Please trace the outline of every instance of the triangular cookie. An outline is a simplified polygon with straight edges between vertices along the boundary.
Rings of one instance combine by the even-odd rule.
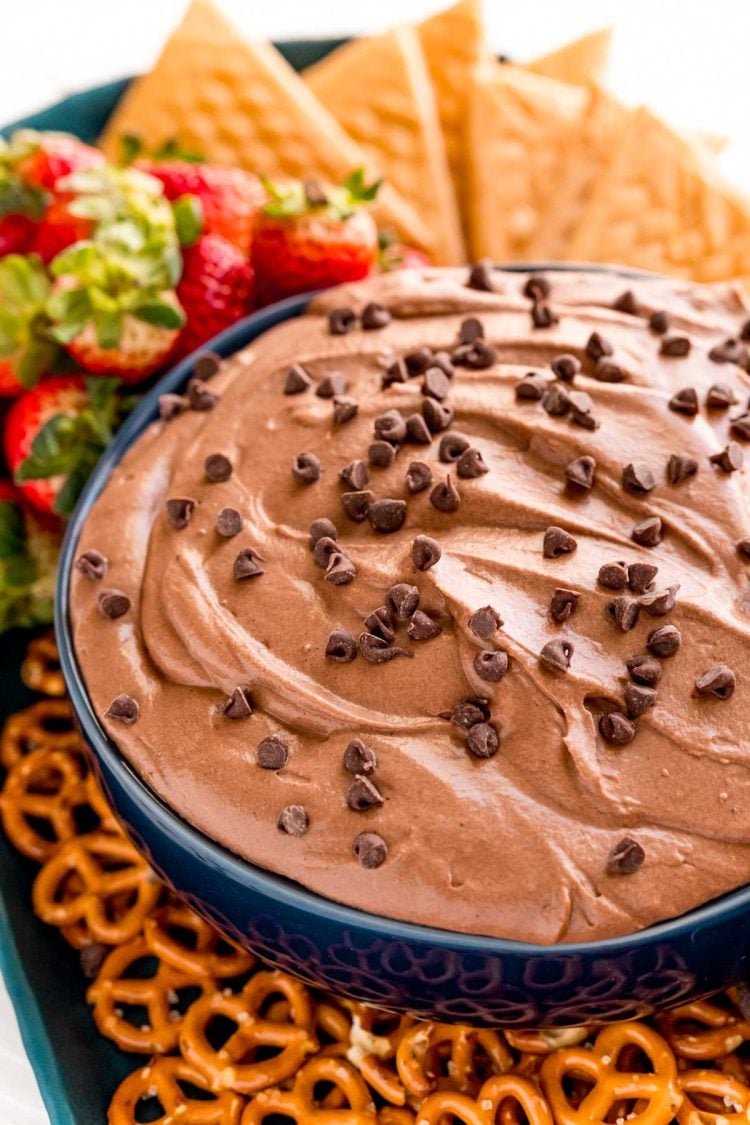
[[[588,34],[536,59],[527,65],[527,69],[547,77],[576,85],[587,85],[591,83],[600,83],[604,80],[608,65],[612,34],[611,29],[606,28]]]
[[[433,259],[436,264],[456,264],[465,260],[458,208],[450,174],[434,95],[417,34],[412,27],[401,27],[376,38],[350,41],[302,75],[311,90],[362,149],[404,200],[417,210],[434,235]]]
[[[318,101],[302,80],[270,44],[246,42],[208,0],[193,0],[182,22],[169,39],[153,69],[130,87],[112,117],[101,141],[109,156],[118,156],[118,137],[132,132],[140,135],[149,148],[173,138],[187,148],[199,151],[209,160],[243,166],[267,178],[296,178],[313,175],[332,182],[340,182],[360,165],[373,173],[366,156]],[[416,213],[389,185],[385,185],[374,208],[379,224],[394,228],[406,242],[430,250],[430,230]]]
[[[475,258],[489,257],[499,263],[528,258],[528,249],[537,233],[558,180],[571,139],[583,115],[589,95],[583,88],[563,84],[509,65],[486,63],[476,70],[473,77],[468,139],[471,249]]]

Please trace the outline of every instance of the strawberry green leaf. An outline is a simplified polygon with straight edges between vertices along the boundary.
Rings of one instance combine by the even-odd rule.
[[[57,354],[57,349],[54,343],[49,340],[40,339],[32,342],[24,349],[14,366],[15,374],[22,386],[28,389],[36,385],[41,377],[52,370]]]
[[[137,134],[124,134],[119,137],[119,164],[125,166],[133,163],[143,153],[144,145],[143,138]]]
[[[119,310],[100,310],[95,313],[94,323],[97,343],[100,348],[107,350],[117,348],[121,342],[123,329],[123,313]]]
[[[180,145],[177,139],[171,138],[155,148],[151,154],[155,160],[172,160],[190,163],[205,163],[205,156],[196,150],[187,149]]]
[[[186,317],[182,309],[166,301],[152,301],[134,307],[132,311],[137,318],[154,326],[166,329],[180,329],[185,323]]]
[[[25,537],[23,517],[19,506],[15,502],[9,501],[0,501],[0,560],[7,560],[22,553],[23,551]]]
[[[86,378],[85,387],[89,397],[91,410],[96,415],[106,415],[113,418],[118,409],[125,409],[125,399],[118,402],[116,393],[121,384],[121,379],[110,377],[97,376]],[[140,396],[129,396],[134,401],[127,410],[132,409],[136,401],[140,401]]]
[[[57,546],[57,539],[48,532],[41,530],[30,517],[25,516],[20,507],[12,501],[0,501],[0,633],[14,627],[27,627],[52,622],[52,597]]]
[[[186,194],[177,199],[172,205],[174,214],[177,234],[181,246],[186,247],[193,245],[201,235],[204,223],[204,216],[201,201],[196,195]]]
[[[370,184],[366,183],[364,168],[356,168],[344,182],[344,186],[354,204],[371,202],[375,200],[383,182],[382,178],[374,181]]]
[[[0,356],[12,360],[14,373],[20,382],[27,387],[33,386],[42,374],[52,369],[58,350],[49,333],[49,318],[44,310],[50,287],[49,280],[39,260],[32,256],[8,255],[0,260]]]
[[[0,217],[11,215],[23,215],[37,222],[42,219],[47,205],[47,197],[44,192],[23,183],[15,173],[5,169],[0,169]]]
[[[69,517],[73,511],[93,466],[88,466],[84,462],[74,467],[67,476],[55,500],[53,507],[55,512],[63,518]]]

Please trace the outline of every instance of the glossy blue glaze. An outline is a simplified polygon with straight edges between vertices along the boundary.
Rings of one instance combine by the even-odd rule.
[[[339,905],[237,858],[184,821],[148,788],[109,740],[92,709],[74,655],[69,626],[68,586],[81,526],[113,469],[129,446],[157,415],[159,393],[182,390],[192,370],[188,359],[163,379],[126,423],[94,473],[68,529],[59,568],[56,621],[61,660],[71,698],[103,786],[125,828],[156,869],[196,910],[269,962],[309,982],[357,999],[419,1016],[497,1026],[561,1026],[635,1017],[728,986],[747,976],[747,951],[750,946],[750,889],[741,890],[678,919],[631,936],[594,943],[547,947],[459,934],[396,921]],[[249,317],[217,338],[210,347],[227,356],[272,326],[303,311],[307,300],[298,297]]]

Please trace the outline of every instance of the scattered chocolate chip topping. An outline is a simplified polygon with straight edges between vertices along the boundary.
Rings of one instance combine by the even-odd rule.
[[[724,664],[718,664],[699,676],[695,682],[695,694],[699,696],[712,697],[722,701],[729,700],[734,694],[736,687],[736,677],[734,672]]]
[[[374,302],[370,302],[364,307],[361,318],[362,328],[367,331],[381,329],[385,327],[390,323],[392,318],[389,310],[381,304]]]
[[[666,589],[653,591],[644,594],[641,598],[641,606],[651,616],[658,617],[668,615],[674,608],[676,604],[676,596],[680,588],[680,584],[674,584]]]
[[[429,445],[432,440],[432,436],[428,427],[422,415],[417,413],[413,413],[406,418],[406,441],[418,444]]]
[[[310,549],[313,549],[318,541],[323,538],[329,538],[333,540],[337,539],[337,529],[331,520],[323,517],[314,520],[310,527],[309,542]]]
[[[580,594],[576,591],[564,588],[557,588],[554,592],[550,604],[550,613],[554,620],[561,623],[569,619],[572,614],[575,613],[580,603]]]
[[[681,389],[673,395],[668,404],[670,409],[674,412],[689,416],[694,416],[698,414],[699,408],[699,404],[697,392],[694,387],[687,387]]]
[[[356,417],[358,413],[359,407],[357,401],[351,398],[347,397],[336,396],[333,400],[333,416],[335,425],[342,425]]]
[[[599,584],[610,590],[624,590],[628,584],[628,572],[625,563],[618,561],[602,565],[598,573],[598,580]]]
[[[597,361],[594,373],[594,377],[597,381],[609,384],[618,384],[627,380],[628,374],[624,368],[606,357],[603,357]]]
[[[187,396],[189,408],[198,412],[208,412],[214,409],[219,400],[219,395],[213,392],[207,384],[200,378],[196,377],[189,381],[187,387]]]
[[[458,510],[460,506],[460,495],[449,473],[443,481],[439,482],[433,489],[430,494],[430,502],[435,509],[443,513],[452,513]]]
[[[232,464],[228,457],[221,453],[210,454],[205,460],[204,467],[206,478],[210,483],[219,483],[227,481],[231,477],[233,469]]]
[[[405,621],[412,617],[419,605],[420,593],[417,587],[406,583],[398,583],[388,590],[385,600],[386,605],[395,615],[398,620]]]
[[[393,409],[374,419],[374,434],[377,439],[384,440],[394,444],[400,444],[406,438],[407,432],[406,422],[399,410]]]
[[[661,310],[657,310],[651,314],[648,321],[650,330],[657,335],[662,335],[666,334],[670,327],[671,323],[671,319],[665,311]]]
[[[750,537],[746,537],[738,541],[736,545],[739,553],[745,560],[750,560]]]
[[[551,364],[551,369],[557,378],[564,382],[568,383],[572,382],[581,370],[581,362],[573,355],[564,353],[554,358]]]
[[[413,540],[411,554],[413,565],[417,571],[424,572],[432,568],[441,558],[441,549],[437,541],[425,535],[419,535]]]
[[[355,459],[348,463],[339,473],[339,478],[354,491],[361,491],[369,482],[369,474],[366,461],[359,459]]]
[[[486,640],[492,637],[498,629],[502,627],[504,622],[499,613],[491,606],[487,605],[478,609],[469,617],[468,624],[469,628],[474,635],[482,639]]]
[[[645,859],[645,852],[641,845],[630,837],[625,837],[612,848],[607,861],[606,871],[609,876],[626,876],[634,874],[643,864]]]
[[[750,441],[750,413],[746,413],[736,418],[732,419],[730,427],[730,431],[733,437],[746,442]]]
[[[641,717],[656,704],[657,692],[651,687],[629,682],[625,687],[624,697],[627,714],[630,719],[636,719]]]
[[[367,777],[363,775],[357,775],[350,786],[347,795],[347,803],[350,809],[359,813],[384,804],[384,798],[373,782]]]
[[[75,565],[77,570],[86,577],[94,581],[102,580],[108,572],[109,568],[109,562],[106,556],[96,549],[89,549],[81,554],[77,559]]]
[[[536,372],[528,372],[515,386],[515,395],[517,399],[524,401],[541,401],[543,398],[548,387],[547,381],[543,376]]]
[[[727,409],[738,401],[731,387],[718,383],[711,386],[708,391],[706,397],[705,404],[708,409],[717,410],[722,410]]]
[[[262,560],[256,551],[251,548],[246,548],[239,552],[233,564],[233,577],[235,581],[240,581],[257,577],[264,573],[264,569],[261,564]]]
[[[328,536],[321,536],[315,543],[313,550],[313,556],[315,564],[323,569],[327,568],[332,555],[340,551],[337,541]]]
[[[371,466],[378,468],[388,468],[393,464],[396,455],[396,451],[392,444],[383,440],[377,440],[370,444],[368,451],[368,459]]]
[[[498,683],[508,671],[509,661],[506,651],[500,650],[494,651],[481,651],[475,654],[473,661],[473,666],[476,673],[481,680],[488,683]]]
[[[568,393],[562,385],[558,383],[554,383],[546,390],[542,399],[542,405],[545,411],[552,416],[559,417],[563,416],[569,412],[570,408],[570,398]]]
[[[435,367],[431,367],[425,374],[421,389],[423,394],[439,401],[443,401],[448,396],[451,386],[450,380],[440,368]]]
[[[335,551],[329,557],[328,564],[324,576],[324,580],[336,586],[344,585],[350,583],[356,576],[357,571],[356,567],[352,561],[347,555],[340,551]]]
[[[565,469],[565,474],[568,482],[577,487],[585,490],[589,490],[593,487],[595,480],[596,461],[592,456],[586,455],[574,460],[568,463]]]
[[[541,650],[539,657],[540,663],[547,668],[559,672],[565,672],[569,669],[574,651],[574,647],[571,642],[563,638],[558,637],[546,643]]]
[[[371,747],[356,737],[346,747],[343,757],[343,764],[346,771],[355,775],[368,775],[374,772],[378,765],[376,753]]]
[[[346,515],[350,519],[354,522],[363,522],[367,517],[368,511],[370,506],[374,500],[374,495],[372,491],[368,490],[358,490],[344,493],[340,497],[341,504]]]
[[[673,656],[678,650],[682,642],[681,632],[674,625],[665,625],[653,630],[647,637],[647,648],[653,655],[663,659]]]
[[[627,662],[626,666],[631,677],[635,683],[650,687],[654,687],[660,681],[662,674],[662,668],[659,662],[653,657],[643,653],[630,658]]]
[[[438,455],[441,462],[448,463],[456,462],[465,451],[469,449],[470,445],[469,439],[464,435],[454,431],[449,431],[444,434],[440,440],[438,450]]]
[[[593,406],[593,401],[586,391],[569,391],[570,418],[571,422],[591,431],[597,429],[599,424],[592,414]]]
[[[304,369],[299,364],[295,364],[290,367],[286,377],[283,393],[286,395],[294,395],[304,393],[308,391],[312,385],[313,381]]]
[[[454,418],[454,412],[452,408],[432,398],[425,398],[421,406],[422,415],[430,432],[434,434],[442,432],[449,428]]]
[[[742,468],[744,461],[744,454],[741,446],[736,441],[730,441],[723,451],[713,455],[709,458],[710,462],[726,473],[732,473]]]
[[[345,335],[351,332],[354,328],[357,320],[356,315],[352,309],[347,307],[339,307],[330,311],[328,315],[328,325],[329,333],[336,336]]]
[[[367,615],[364,619],[364,624],[367,632],[379,637],[390,644],[395,638],[395,623],[393,614],[390,608],[386,605],[382,605]]]
[[[470,344],[479,339],[483,339],[485,334],[483,325],[479,319],[475,317],[469,317],[463,320],[459,328],[458,340],[460,344]]]
[[[532,326],[536,329],[545,329],[553,326],[559,323],[559,317],[550,307],[546,302],[538,301],[532,306],[531,313]]]
[[[228,507],[221,510],[217,516],[216,525],[216,530],[219,535],[224,538],[231,538],[239,534],[243,527],[243,520],[239,510]]]
[[[357,643],[354,637],[349,631],[338,628],[331,632],[326,645],[325,656],[340,663],[348,663],[354,660],[357,654]]]
[[[138,721],[140,713],[139,705],[136,700],[127,694],[123,693],[115,697],[105,714],[105,718],[122,722],[128,725],[132,725]]]
[[[314,454],[310,452],[303,452],[295,457],[292,464],[292,474],[295,480],[299,483],[308,485],[313,483],[320,479],[323,470],[319,458]]]
[[[727,340],[711,348],[708,354],[709,358],[716,363],[730,363],[739,365],[747,358],[747,350],[741,345],[740,341],[734,338],[728,338]]]
[[[489,468],[483,458],[481,451],[473,447],[466,450],[460,457],[456,465],[457,476],[461,479],[476,479],[489,472]]]
[[[622,478],[623,487],[630,492],[639,495],[644,495],[654,490],[657,484],[655,476],[649,467],[642,463],[638,462],[628,464],[623,471]]]
[[[667,357],[684,357],[689,354],[691,345],[689,338],[683,335],[669,335],[663,337],[660,349],[660,354]]]
[[[406,364],[402,357],[391,363],[382,377],[381,382],[382,389],[386,389],[392,385],[406,382],[408,378],[408,373]]]
[[[427,614],[420,610],[416,610],[409,622],[407,631],[410,638],[416,641],[424,641],[434,638],[442,633],[442,626]]]
[[[166,501],[166,513],[168,521],[175,530],[181,530],[187,527],[191,520],[195,509],[195,501],[189,498],[183,497],[178,498],[171,498]]]
[[[79,957],[80,968],[86,980],[94,980],[98,975],[104,961],[111,951],[111,947],[97,942],[92,942],[86,945],[80,950]]]
[[[750,341],[750,320],[746,320],[740,330],[739,337],[741,340],[746,342]]]
[[[480,722],[470,728],[467,735],[467,748],[472,755],[480,759],[488,759],[492,757],[498,752],[500,745],[500,739],[497,729],[492,723]]]
[[[493,346],[481,339],[477,339],[472,344],[460,345],[453,353],[453,362],[472,370],[485,370],[492,366],[497,360],[497,351]]]
[[[104,590],[98,595],[97,604],[100,613],[106,618],[110,620],[115,620],[128,613],[131,607],[131,602],[129,597],[123,592],[119,590],[112,589],[108,590]]]
[[[555,559],[575,551],[577,547],[577,543],[573,536],[563,529],[556,526],[551,526],[545,532],[543,542],[543,554],[545,558],[550,558]]]
[[[605,740],[613,745],[622,746],[629,744],[634,738],[636,734],[636,724],[620,711],[614,711],[600,717],[599,724],[600,733]]]
[[[493,292],[492,277],[492,263],[488,260],[482,260],[470,266],[468,276],[466,283],[466,287],[474,290],[485,292]]]
[[[302,837],[308,832],[310,825],[309,817],[303,806],[299,805],[291,805],[284,808],[279,815],[277,822],[277,827],[281,832],[293,837]]]
[[[598,332],[594,331],[590,335],[585,347],[585,353],[589,359],[595,363],[602,358],[614,355],[614,349],[611,343]]]
[[[430,365],[438,368],[443,371],[450,380],[455,376],[455,370],[451,356],[447,351],[442,350],[432,353]]]
[[[325,399],[332,399],[336,397],[344,395],[348,389],[348,383],[346,378],[341,372],[335,371],[325,377],[317,386],[315,392],[316,396]]]
[[[466,732],[474,725],[486,721],[489,717],[489,711],[486,700],[470,698],[462,701],[450,712],[441,713],[441,717],[448,718],[453,725]]]
[[[407,491],[411,494],[416,494],[429,488],[433,480],[433,475],[430,466],[424,462],[418,461],[412,461],[408,468],[405,479]]]
[[[689,454],[683,453],[676,453],[671,455],[667,464],[667,478],[670,484],[677,485],[697,473],[699,468],[697,460]]]
[[[641,312],[641,307],[638,302],[634,293],[632,290],[625,290],[613,303],[613,309],[631,316],[639,316]]]
[[[551,290],[551,286],[549,281],[546,277],[539,275],[532,275],[525,282],[522,292],[524,297],[534,302],[542,301],[549,297]]]
[[[611,600],[607,607],[607,613],[619,629],[623,632],[631,631],[636,626],[640,611],[640,605],[637,600],[624,596],[620,596]]]
[[[648,563],[638,562],[627,566],[627,583],[630,590],[636,594],[645,594],[650,588],[658,573],[658,567]]]
[[[381,836],[375,833],[360,833],[353,842],[353,853],[360,864],[364,869],[371,870],[379,868],[386,860],[388,853],[387,845]]]
[[[367,511],[367,517],[373,529],[377,532],[386,534],[398,531],[404,524],[407,510],[405,501],[391,498],[384,498],[370,504]]]
[[[631,534],[633,541],[642,546],[651,548],[657,546],[662,542],[663,536],[663,527],[662,520],[658,517],[651,517],[640,522],[633,527]]]
[[[169,422],[183,412],[186,407],[186,401],[181,395],[170,393],[166,393],[159,396],[158,404],[159,406],[159,416],[162,421]]]
[[[216,353],[210,351],[206,351],[197,356],[193,366],[193,373],[196,378],[200,380],[208,380],[219,372],[221,364],[221,357]]]
[[[224,704],[221,710],[223,715],[232,720],[243,720],[249,718],[253,712],[252,702],[249,693],[241,687],[236,687]]]
[[[434,362],[433,353],[431,349],[427,347],[422,347],[409,352],[404,357],[404,363],[409,377],[414,377],[425,373]]]
[[[366,661],[373,664],[382,664],[400,656],[412,658],[414,654],[408,650],[388,643],[380,637],[369,633],[362,633],[359,638],[359,650]]]

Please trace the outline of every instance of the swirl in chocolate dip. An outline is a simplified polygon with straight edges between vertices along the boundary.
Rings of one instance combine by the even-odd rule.
[[[476,269],[404,271],[324,294],[304,316],[281,325],[220,366],[205,357],[184,401],[174,400],[124,458],[85,522],[79,552],[106,556],[105,574],[82,565],[71,576],[76,653],[94,704],[109,734],[148,784],[183,817],[234,852],[332,899],[384,915],[459,931],[545,943],[602,939],[672,917],[750,880],[750,491],[742,457],[750,439],[749,310],[737,287],[564,271],[543,277]]]

